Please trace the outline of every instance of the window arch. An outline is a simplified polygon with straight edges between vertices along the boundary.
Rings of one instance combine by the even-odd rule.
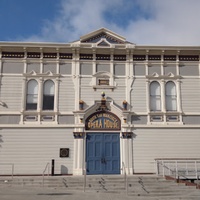
[[[37,81],[32,79],[33,80],[29,80],[27,84],[27,90],[26,105],[26,110],[35,110],[37,109],[38,95],[38,83]]]
[[[170,81],[166,83],[165,97],[166,105],[166,110],[169,111],[177,111],[177,101],[176,86],[174,82]]]
[[[52,80],[48,80],[44,82],[43,93],[43,110],[54,110],[54,100],[55,86],[53,81]]]
[[[153,81],[152,83],[151,81],[150,88],[150,110],[153,111],[161,111],[161,90],[160,85],[157,81]]]

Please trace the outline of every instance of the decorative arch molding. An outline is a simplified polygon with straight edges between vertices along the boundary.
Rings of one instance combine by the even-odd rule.
[[[85,122],[85,130],[100,130],[98,131],[107,130],[111,131],[114,130],[121,130],[121,120],[118,118],[119,117],[111,112],[107,111],[99,111],[92,114],[88,117],[87,118]]]
[[[169,73],[166,75],[159,75],[156,73],[151,74],[153,75],[147,75],[146,78],[150,80],[153,80],[151,79],[156,80],[162,80],[160,79],[167,80],[165,79],[174,80],[180,79],[183,78],[179,75],[174,75],[174,74],[170,72],[171,73]]]
[[[50,71],[48,71],[45,73],[38,73],[33,70],[31,71],[28,73],[26,73],[22,74],[26,77],[47,77],[56,78],[62,76],[59,74],[55,74]]]

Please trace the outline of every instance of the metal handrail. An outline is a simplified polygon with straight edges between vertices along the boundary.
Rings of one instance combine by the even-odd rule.
[[[165,168],[173,173],[174,171],[175,173],[175,181],[176,179],[179,183],[180,177],[182,177],[186,180],[190,180],[189,179],[185,174],[185,176],[179,173],[178,167],[176,165],[176,170],[173,170],[171,169],[166,165],[162,162],[159,162],[157,159],[156,163],[157,161],[157,164],[159,164],[163,166],[163,168]],[[196,187],[197,188],[199,188],[200,185],[199,180],[198,169],[196,168],[194,172],[195,172],[197,180]],[[163,177],[165,174],[163,169],[163,171]]]
[[[187,180],[189,179],[185,176],[177,172],[177,170],[174,172],[176,172],[175,175],[175,181],[177,178],[178,184],[179,182],[180,177],[182,177]],[[200,185],[199,180],[199,176],[197,171],[195,171],[197,175],[196,179],[197,177],[196,188],[200,189],[199,188]],[[166,164],[161,163],[161,165],[172,172],[174,171],[165,165]],[[159,163],[159,161],[156,162]]]
[[[124,172],[124,185],[126,192],[127,195],[128,193],[128,179],[126,171],[125,163],[123,161],[122,164],[122,169]]]
[[[14,163],[0,163],[0,165],[11,165],[12,167],[12,179],[13,181],[14,173]]]
[[[43,185],[44,188],[44,175],[47,169],[48,169],[48,174],[47,174],[49,178],[50,170],[50,165],[49,161],[46,165],[42,175],[43,177],[43,183],[42,181]]]

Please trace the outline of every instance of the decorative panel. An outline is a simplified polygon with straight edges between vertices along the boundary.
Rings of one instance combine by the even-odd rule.
[[[71,74],[72,72],[72,67],[71,63],[60,63],[60,67],[59,65],[60,69],[60,74]]]
[[[92,64],[88,63],[81,63],[80,66],[80,74],[83,75],[92,75],[93,73],[93,68]]]
[[[22,74],[24,71],[24,63],[22,62],[3,62],[3,68],[2,72],[5,73],[18,74]]]

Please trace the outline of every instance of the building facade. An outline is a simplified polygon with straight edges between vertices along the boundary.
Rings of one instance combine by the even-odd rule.
[[[200,144],[200,47],[188,46],[143,46],[127,42],[125,38],[107,29],[103,28],[83,36],[77,41],[70,43],[37,43],[15,42],[0,42],[0,175],[11,174],[11,165],[14,166],[14,174],[21,174],[38,175],[43,173],[45,166],[54,161],[54,174],[65,174],[82,175],[86,169],[87,174],[123,174],[126,169],[127,174],[142,173],[156,173],[155,159],[199,159]]]

